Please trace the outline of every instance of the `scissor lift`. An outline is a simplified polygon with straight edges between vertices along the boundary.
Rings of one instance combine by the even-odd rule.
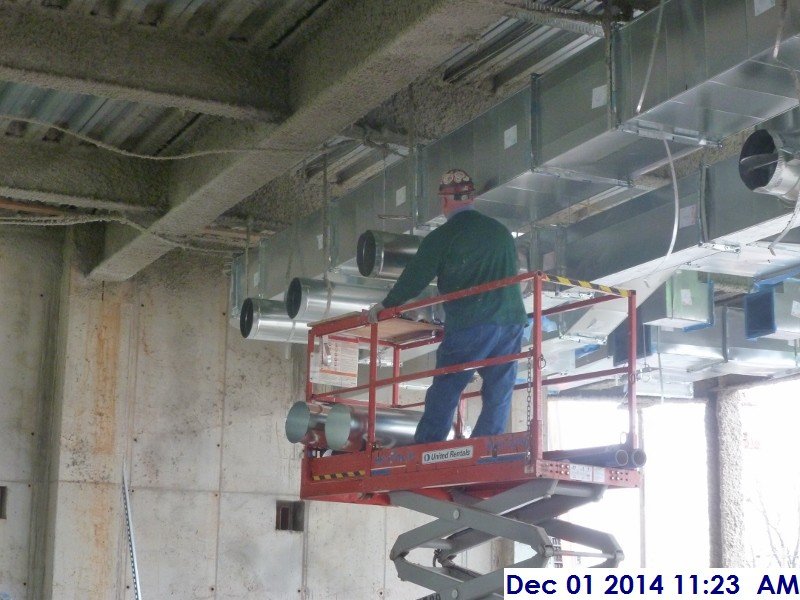
[[[434,521],[401,535],[389,554],[401,578],[435,591],[429,598],[481,599],[502,597],[502,569],[483,575],[455,565],[457,554],[495,538],[506,538],[532,547],[534,557],[507,567],[543,567],[555,555],[578,555],[600,560],[595,566],[616,566],[624,555],[612,535],[563,521],[557,517],[576,507],[599,499],[607,488],[638,487],[641,475],[635,466],[617,467],[587,460],[587,450],[544,451],[543,439],[543,388],[548,385],[626,375],[629,430],[624,448],[632,455],[639,452],[636,431],[636,293],[534,271],[465,290],[382,310],[377,324],[368,324],[365,313],[355,313],[311,325],[308,340],[307,402],[359,404],[368,406],[368,423],[363,451],[328,455],[317,449],[307,448],[302,464],[301,495],[303,499],[400,506],[435,517]],[[410,408],[419,404],[400,404],[400,384],[441,374],[527,359],[530,377],[514,389],[528,389],[529,419],[525,431],[467,439],[461,437],[463,403],[480,392],[463,394],[454,440],[381,449],[376,443],[376,410],[383,408]],[[421,372],[400,375],[401,352],[440,342],[443,334],[441,326],[399,319],[402,313],[506,286],[531,282],[533,290],[533,325],[530,348],[516,354]],[[629,324],[627,365],[590,373],[543,378],[543,318],[620,299],[626,299]],[[369,374],[367,384],[318,393],[311,377],[312,355],[326,339],[352,342],[369,349]],[[416,548],[434,548],[434,567],[410,563],[407,555]],[[392,376],[378,379],[378,350],[392,351]],[[550,537],[574,542],[596,551],[582,553],[555,550]],[[545,285],[550,296],[579,289],[582,295],[564,294],[565,301],[543,309]],[[377,389],[391,386],[391,403],[378,404]],[[443,462],[432,462],[428,459],[437,451],[457,458]],[[367,392],[368,400],[353,399],[353,395]]]

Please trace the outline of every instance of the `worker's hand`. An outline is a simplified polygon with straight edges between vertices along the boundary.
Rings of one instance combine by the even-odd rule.
[[[384,310],[385,306],[381,303],[377,303],[370,308],[368,312],[368,323],[378,323],[378,315],[380,311]]]

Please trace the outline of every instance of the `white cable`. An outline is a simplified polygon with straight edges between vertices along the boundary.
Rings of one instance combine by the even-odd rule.
[[[102,149],[131,158],[155,161],[165,161],[184,160],[206,156],[228,154],[259,153],[300,153],[307,152],[307,149],[296,149],[272,147],[234,148],[203,150],[176,155],[160,156],[149,155],[131,152],[63,127],[50,123],[31,118],[14,115],[0,115],[0,120],[7,120],[24,122],[56,130]]]
[[[654,64],[655,57],[660,36],[663,12],[665,0],[661,0],[657,19],[656,29],[654,37],[643,87],[639,101],[637,105],[636,112],[637,116],[641,112]]]
[[[793,213],[785,227],[775,240],[774,240],[769,244],[768,249],[773,256],[777,255],[774,249],[775,245],[781,242],[788,232],[794,227],[797,220],[798,214],[800,214],[800,201],[795,201],[795,205]]]
[[[669,163],[672,182],[674,201],[674,218],[672,236],[668,250],[656,267],[645,278],[645,282],[651,276],[660,270],[671,255],[674,249],[677,237],[679,223],[680,209],[680,201],[677,178],[673,158],[667,140],[663,139]]]
[[[781,0],[781,15],[774,45],[773,52],[773,58],[776,59],[778,58],[783,33],[788,16],[788,0]]]
[[[149,235],[174,247],[207,254],[224,255],[230,255],[232,251],[217,250],[201,248],[173,240],[152,232],[148,228],[126,218],[114,215],[78,215],[72,216],[66,215],[62,216],[19,218],[15,217],[5,218],[0,216],[0,225],[39,226],[66,226],[99,222],[116,222],[133,228],[144,234]]]
[[[662,366],[661,352],[660,347],[660,334],[661,328],[657,326],[656,331],[656,340],[657,352],[658,366],[660,389],[660,402],[663,404],[665,400],[664,387],[664,374]]]

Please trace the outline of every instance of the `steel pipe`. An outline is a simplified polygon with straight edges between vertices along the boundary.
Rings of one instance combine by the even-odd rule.
[[[367,434],[368,412],[366,407],[357,407],[337,404],[331,410],[325,423],[325,435],[329,448],[337,451],[354,452],[364,449]],[[410,445],[414,443],[414,435],[418,423],[422,416],[421,412],[402,409],[379,409],[376,413],[376,420],[375,441],[382,448]]]
[[[646,454],[642,449],[635,449],[629,452],[632,466],[637,467],[641,467],[645,464],[647,459]]]
[[[403,270],[416,253],[422,238],[412,235],[391,233],[374,230],[366,230],[359,238],[357,246],[357,262],[359,271],[363,277],[375,277],[394,280],[398,279]]]
[[[364,310],[384,299],[387,293],[387,289],[381,289],[330,283],[328,287],[324,281],[302,278],[294,278],[290,284],[285,296],[285,313],[292,319],[298,319],[305,322],[313,322],[351,312]]]
[[[256,298],[247,298],[243,303],[240,313],[240,332],[244,338],[255,340],[306,343],[307,339],[308,327],[305,321],[291,319],[287,317],[283,302]]]
[[[615,468],[628,467],[630,462],[630,456],[626,449],[610,450],[588,454],[578,454],[567,456],[551,456],[549,452],[544,452],[542,457],[546,460],[562,460],[568,462],[579,464]]]
[[[576,449],[547,451],[543,453],[543,458],[547,460],[565,460],[576,463],[596,466],[611,467],[642,467],[646,461],[646,455],[642,449],[632,449],[624,444],[607,446]]]
[[[304,401],[297,401],[291,408],[287,416],[285,424],[285,433],[288,440],[292,443],[301,443],[313,448],[323,449],[327,447],[324,428],[329,412],[329,408],[315,404],[309,404]]]

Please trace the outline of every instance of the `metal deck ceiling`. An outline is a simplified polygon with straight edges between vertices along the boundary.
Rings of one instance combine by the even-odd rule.
[[[106,27],[112,24],[165,32],[204,40],[277,49],[293,43],[302,27],[322,15],[331,3],[324,0],[154,0],[42,0],[37,8],[46,11],[57,11],[96,21],[98,27]],[[50,123],[131,152],[149,155],[169,155],[192,127],[202,126],[210,119],[220,118],[167,107],[39,88],[24,84],[0,81],[0,115],[21,117],[42,123]],[[458,50],[442,66],[445,80],[456,84],[502,86],[523,83],[532,72],[543,73],[598,39],[514,18],[504,18],[486,30],[479,40]],[[4,119],[0,123],[0,129],[5,135],[27,141],[72,146],[85,142],[46,126],[24,121]],[[366,170],[371,173],[387,159],[380,151],[363,145],[348,152],[349,160],[339,160],[331,179],[340,183],[352,178],[361,181]],[[546,2],[552,6],[594,14],[601,10],[600,2],[592,0]]]
[[[267,0],[256,2],[249,0],[43,0],[37,3],[41,10],[68,13],[95,21],[97,26],[123,25],[212,41],[226,41],[235,45],[263,45],[271,49],[291,39],[294,32],[324,4],[326,0]],[[19,83],[0,82],[0,115],[22,117],[59,126],[129,151],[151,155],[168,154],[167,150],[187,129],[206,116],[170,108],[39,88]],[[17,121],[3,120],[0,124],[0,131],[11,137],[23,137],[27,140],[77,144],[78,139],[43,126]]]
[[[594,36],[566,31],[550,26],[532,23],[519,18],[504,18],[487,30],[477,42],[458,51],[443,65],[445,81],[479,84],[495,89],[526,79],[532,73],[544,73],[599,39]],[[602,3],[595,0],[571,0],[566,2],[551,2],[552,6],[597,16],[602,12]]]

